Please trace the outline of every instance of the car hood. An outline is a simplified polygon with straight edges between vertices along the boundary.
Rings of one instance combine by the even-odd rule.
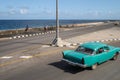
[[[81,63],[82,58],[88,55],[86,54],[75,51],[70,50],[68,51],[63,52],[64,58],[65,59],[75,62]]]

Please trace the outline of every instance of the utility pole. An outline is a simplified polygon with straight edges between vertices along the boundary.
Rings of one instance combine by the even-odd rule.
[[[59,15],[58,4],[58,0],[56,0],[56,36],[52,43],[52,45],[58,46],[62,44],[62,41],[60,37],[59,36]]]
[[[59,38],[59,18],[58,5],[58,0],[56,0],[56,29],[57,27],[56,32],[56,38]]]

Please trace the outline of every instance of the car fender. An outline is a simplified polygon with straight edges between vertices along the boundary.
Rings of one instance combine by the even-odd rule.
[[[120,53],[120,48],[114,48],[114,49],[109,51],[109,52],[114,54],[115,55]]]
[[[64,55],[65,55],[70,52],[73,52],[73,50],[66,50],[61,53]]]
[[[98,59],[93,56],[95,55],[92,55],[84,57],[84,62],[85,60],[84,64],[88,66],[86,67],[89,67],[97,63],[98,61]]]

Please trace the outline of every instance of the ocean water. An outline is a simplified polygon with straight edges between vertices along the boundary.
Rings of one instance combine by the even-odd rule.
[[[54,20],[0,20],[0,30],[9,30],[16,29],[25,28],[27,25],[32,28],[39,27],[51,26],[55,26],[56,25],[56,21]],[[80,23],[84,23],[97,22],[101,22],[102,21],[103,22],[107,20],[60,20],[59,23],[60,21],[60,25],[75,24]]]

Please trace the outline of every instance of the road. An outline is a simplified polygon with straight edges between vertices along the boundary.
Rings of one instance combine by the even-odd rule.
[[[54,39],[54,33],[51,34],[49,34],[33,37],[28,37],[30,38],[12,40],[6,41],[2,41],[0,44],[0,52],[1,50],[0,56],[13,56],[13,58],[8,59],[0,58],[0,80],[119,80],[120,78],[120,66],[119,62],[120,60],[120,56],[119,56],[117,61],[109,61],[102,64],[98,66],[99,67],[95,70],[83,69],[79,67],[74,67],[69,65],[62,61],[61,62],[62,56],[61,51],[63,50],[70,49],[72,48],[66,48],[50,47],[44,46],[46,47],[41,47],[41,46],[46,44],[50,44],[51,40]],[[102,27],[96,27],[96,26],[92,28],[90,27],[83,28],[79,28],[72,30],[72,34],[71,31],[61,31],[60,34],[63,39],[64,39],[76,36],[77,35],[81,35],[87,33],[88,33],[99,30],[111,28],[114,26],[110,24],[111,25],[100,26]],[[114,42],[106,43],[115,46],[120,47],[120,41],[118,41]],[[25,55],[30,56],[30,58],[20,58],[20,56],[24,56]]]
[[[29,60],[23,61],[25,62],[17,63],[13,65],[6,66],[3,68],[1,69],[4,69],[2,73],[0,73],[0,80],[119,80],[120,78],[120,57],[119,55],[118,60],[114,61],[111,61],[111,60],[102,64],[98,66],[96,70],[83,69],[79,67],[74,67],[65,63],[66,62],[61,61],[62,57],[62,56],[61,52],[56,52],[52,54],[42,55],[44,56],[38,56]],[[116,42],[114,42],[108,43],[108,44],[120,47],[120,41]],[[18,66],[13,68],[12,68],[8,70],[6,69],[14,66]]]
[[[0,47],[1,45],[0,50],[0,56],[2,56],[6,54],[13,53],[11,52],[19,51],[25,49],[27,49],[29,47],[36,46],[36,45],[40,46],[42,45],[51,44],[53,40],[55,37],[55,33],[51,33],[53,34],[48,34],[37,36],[27,38],[11,40],[4,41],[0,41]],[[60,38],[61,36],[63,40],[69,38],[76,36],[80,36],[80,35],[89,33],[101,30],[110,28],[114,27],[113,24],[108,24],[110,25],[98,26],[93,26],[92,28],[90,27],[80,28],[76,28],[72,30],[66,31],[60,31]]]

